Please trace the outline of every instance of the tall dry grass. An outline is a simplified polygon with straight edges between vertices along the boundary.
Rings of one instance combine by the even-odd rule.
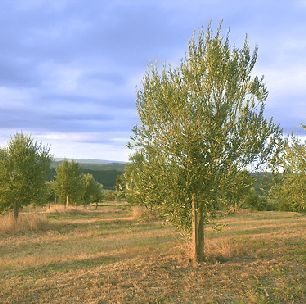
[[[49,210],[44,207],[27,211],[33,217],[42,212],[49,223],[43,231],[11,234],[0,236],[0,303],[165,303],[306,303],[306,272],[305,237],[306,217],[290,213],[273,212],[235,213],[219,221],[228,225],[218,234],[209,227],[205,228],[205,261],[196,268],[192,267],[190,241],[170,226],[164,226],[161,221],[140,222],[142,217],[147,212],[145,208],[133,207],[133,215],[130,208],[114,203],[110,203],[97,210],[93,207],[52,206]],[[78,208],[89,215],[72,214],[63,217],[61,212],[79,212]],[[23,209],[20,220],[24,217],[26,210]]]
[[[63,205],[59,205],[53,204],[55,205],[51,205],[45,212],[47,214],[59,213],[62,214],[87,214],[89,211],[82,206],[73,206],[71,205],[67,206]]]
[[[208,263],[213,264],[217,262],[224,263],[230,260],[244,256],[254,256],[255,252],[251,242],[242,241],[234,238],[219,238],[215,239],[205,238],[204,255],[204,262]],[[193,249],[191,241],[186,240],[183,244],[175,246],[174,251],[177,259],[179,259],[179,263],[183,263],[182,257],[185,257],[185,262],[189,260],[189,263],[193,257]]]
[[[156,220],[160,217],[159,216],[156,210],[152,210],[152,211],[148,209],[143,206],[139,206],[135,205],[136,206],[132,206],[132,215],[134,219],[146,222],[149,221]]]
[[[17,232],[24,232],[38,230],[42,229],[47,224],[47,220],[45,215],[32,213],[33,214],[26,214],[20,213],[17,221],[14,220],[13,214],[8,214],[0,216],[0,234],[13,234]]]

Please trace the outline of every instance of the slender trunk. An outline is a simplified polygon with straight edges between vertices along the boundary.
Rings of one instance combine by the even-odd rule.
[[[194,266],[197,266],[198,260],[198,237],[198,215],[197,204],[194,197],[194,193],[192,196],[192,246],[193,262]]]
[[[66,207],[68,207],[69,203],[68,194],[67,197]]]
[[[15,223],[17,222],[19,213],[19,207],[18,200],[15,200],[14,203],[14,219]]]
[[[198,262],[200,263],[204,261],[204,218],[203,211],[200,210],[198,218]]]

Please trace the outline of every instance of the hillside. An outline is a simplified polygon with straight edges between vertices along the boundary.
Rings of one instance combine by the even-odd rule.
[[[116,180],[118,175],[121,175],[124,171],[126,163],[122,162],[116,162],[116,163],[109,161],[101,160],[97,160],[75,159],[74,161],[78,163],[83,170],[83,173],[87,174],[88,172],[94,176],[95,180],[102,184],[104,189],[108,189],[113,190],[116,185]],[[51,163],[51,168],[47,177],[48,181],[54,180],[56,174],[55,169],[61,164],[63,160],[56,159]],[[68,161],[72,161],[69,158]]]
[[[105,189],[113,190],[116,184],[117,176],[122,174],[125,170],[126,162],[116,162],[107,160],[91,159],[74,159],[80,166],[85,174],[89,173],[93,175],[96,181],[101,183]],[[271,186],[272,178],[271,173],[252,173],[258,179],[253,185],[258,195],[264,195],[264,192],[268,192]],[[56,174],[55,169],[62,163],[63,159],[56,158],[51,164],[51,168],[47,177],[48,181],[54,180]],[[72,158],[67,161],[71,162]]]
[[[83,169],[100,170],[116,170],[122,172],[124,172],[124,167],[125,169],[126,162],[120,162],[104,160],[92,159],[74,159],[74,161],[78,163]],[[63,161],[63,159],[61,159],[55,158],[55,159],[51,164],[51,168],[55,168],[59,166]],[[72,159],[67,159],[69,163],[70,161],[71,163]]]

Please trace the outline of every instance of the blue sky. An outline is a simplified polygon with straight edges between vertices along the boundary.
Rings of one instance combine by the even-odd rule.
[[[274,122],[284,128],[285,136],[292,131],[303,137],[306,133],[299,125],[306,122],[306,1],[147,1],[75,1],[46,0],[6,1],[2,0],[0,4],[0,101],[0,146],[4,146],[16,132],[32,133],[35,140],[51,146],[50,153],[56,157],[100,159],[127,161],[129,152],[126,147],[126,143],[132,134],[131,129],[138,123],[135,103],[136,87],[140,84],[150,60],[176,65],[184,55],[193,31],[206,26],[211,18],[214,32],[223,18],[223,34],[230,26],[230,43],[241,48],[247,32],[252,50],[257,43],[259,47],[258,58],[254,73],[259,76],[264,75],[269,94],[265,114],[267,119],[273,116]]]

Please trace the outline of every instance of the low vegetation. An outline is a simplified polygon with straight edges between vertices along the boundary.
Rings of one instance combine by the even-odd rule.
[[[46,218],[46,216],[42,214],[23,214],[21,218],[20,217],[17,223],[12,215],[13,214],[7,214],[5,215],[0,216],[0,235],[7,234],[24,233],[29,231],[42,230],[43,226],[47,223]]]
[[[0,235],[0,303],[7,303],[306,303],[306,217],[298,213],[276,212],[255,212],[243,211],[229,215],[220,221],[225,225],[221,233],[207,226],[205,232],[205,261],[196,270],[190,261],[189,250],[190,243],[188,239],[156,216],[151,216],[139,207],[132,208],[123,201],[118,202],[106,202],[96,210],[94,206],[65,208],[61,206],[44,207],[33,209],[29,207],[22,210],[18,222],[13,222],[8,215],[1,218]]]

